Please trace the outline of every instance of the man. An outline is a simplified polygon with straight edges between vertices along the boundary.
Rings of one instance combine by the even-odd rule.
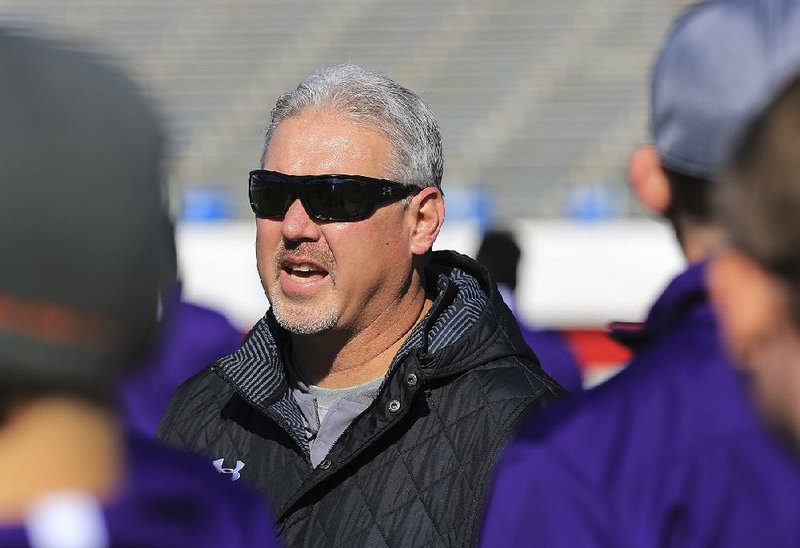
[[[162,206],[161,179],[162,139],[154,114],[128,79],[89,54],[0,30],[0,258],[0,436],[0,546],[249,546],[275,546],[277,540],[260,497],[218,475],[208,463],[146,441],[125,438],[112,401],[116,382],[146,350],[155,333],[157,291],[163,275],[157,252],[166,216]]]
[[[242,478],[262,490],[277,510],[281,530],[288,545],[383,546],[462,545],[474,542],[486,485],[497,454],[521,417],[545,405],[560,393],[560,388],[542,372],[487,274],[473,261],[452,252],[430,252],[445,217],[440,186],[443,166],[440,133],[431,111],[416,95],[387,77],[348,64],[321,71],[278,99],[267,129],[263,168],[250,174],[250,201],[256,215],[258,271],[272,307],[247,337],[242,347],[181,387],[169,405],[159,433],[167,440],[223,460],[228,467],[240,461]]]
[[[564,388],[573,394],[583,391],[583,382],[580,363],[560,331],[552,329],[534,329],[525,324],[517,314],[516,303],[517,278],[521,256],[521,250],[511,231],[496,229],[485,232],[478,249],[476,259],[489,273],[493,277],[504,300],[517,318],[524,340],[536,353],[544,370]]]
[[[631,157],[630,178],[641,203],[666,217],[673,225],[689,265],[654,304],[643,327],[616,331],[637,350],[628,368],[612,380],[525,426],[520,437],[509,446],[498,469],[482,537],[485,546],[771,546],[800,545],[800,471],[768,434],[749,405],[738,376],[725,359],[705,286],[706,259],[722,242],[721,231],[711,215],[710,197],[731,141],[741,124],[762,101],[772,83],[800,65],[800,4],[793,0],[725,0],[698,4],[677,21],[663,45],[652,76],[651,117],[654,146],[641,147]]]
[[[798,255],[800,207],[800,73],[779,95],[767,110],[756,119],[742,139],[722,193],[722,220],[730,236],[732,248],[716,256],[710,271],[710,288],[730,350],[748,375],[753,393],[763,415],[783,441],[788,443],[800,458],[800,293],[800,268]]]

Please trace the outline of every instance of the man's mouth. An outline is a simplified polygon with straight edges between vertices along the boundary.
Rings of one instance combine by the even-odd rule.
[[[302,281],[322,278],[328,274],[328,272],[317,265],[310,263],[299,263],[295,264],[285,264],[282,269],[287,274],[298,281],[303,280]]]

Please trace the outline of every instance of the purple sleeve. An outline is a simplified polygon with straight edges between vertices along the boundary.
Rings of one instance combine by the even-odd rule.
[[[757,433],[749,432],[725,442],[699,448],[692,459],[676,465],[674,470],[664,470],[664,476],[670,480],[656,495],[657,519],[649,531],[641,530],[642,538],[657,538],[660,546],[698,548],[708,546],[797,546],[800,541],[800,499],[796,466],[781,449],[765,442]]]
[[[603,495],[582,480],[579,473],[564,466],[564,462],[542,448],[523,441],[512,443],[506,450],[498,468],[488,503],[481,535],[480,545],[484,547],[546,546],[556,548],[621,546],[612,540],[610,528],[612,517]]]
[[[558,432],[559,439],[544,441],[525,434],[507,448],[500,462],[487,506],[481,537],[481,546],[622,547],[658,546],[680,548],[698,548],[708,546],[797,546],[800,539],[800,502],[797,467],[788,454],[755,431],[746,429],[725,439],[711,438],[685,451],[672,451],[665,431],[652,431],[637,438],[661,439],[658,464],[644,453],[631,450],[623,430],[608,429],[608,438],[617,438],[617,443],[581,442],[590,439],[586,432],[572,428],[568,444],[564,438],[564,431]]]

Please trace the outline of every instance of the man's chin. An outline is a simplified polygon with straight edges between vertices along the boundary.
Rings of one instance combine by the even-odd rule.
[[[338,324],[339,314],[335,311],[304,311],[289,311],[279,304],[276,304],[273,308],[273,313],[277,322],[282,328],[295,335],[313,335],[322,333],[332,329]]]

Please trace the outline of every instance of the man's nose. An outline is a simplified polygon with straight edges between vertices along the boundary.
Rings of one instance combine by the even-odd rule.
[[[320,231],[317,223],[308,214],[299,198],[297,198],[292,203],[285,214],[282,225],[282,234],[284,239],[296,241],[303,240],[308,240],[313,241],[319,238]]]

